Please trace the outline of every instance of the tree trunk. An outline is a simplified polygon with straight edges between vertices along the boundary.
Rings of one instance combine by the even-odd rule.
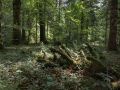
[[[27,44],[29,44],[31,39],[31,35],[32,23],[31,13],[29,12],[27,21],[28,31],[28,39]]]
[[[110,28],[109,37],[108,46],[108,50],[111,51],[117,50],[117,39],[116,41],[117,37],[117,26],[118,12],[118,0],[110,0],[109,4],[110,2]]]
[[[13,0],[13,44],[17,45],[20,44],[21,38],[21,28],[20,27],[21,23],[20,19],[21,7],[21,0]]]
[[[46,37],[45,24],[45,8],[46,10],[45,0],[43,4],[43,5],[40,6],[39,9],[40,7],[39,12],[39,19],[40,21],[39,20],[40,30],[40,42],[46,43]]]
[[[22,17],[22,43],[25,44],[26,42],[26,38],[25,25],[25,12],[23,10]]]
[[[46,42],[45,29],[45,24],[44,20],[40,20],[40,42],[41,42],[45,43]]]
[[[1,30],[2,32],[2,0],[0,0],[0,49],[3,49],[3,44],[2,35]]]
[[[108,25],[109,27],[108,23],[109,17],[108,18],[109,12],[109,7],[108,9],[109,4],[108,6],[108,1],[105,1],[106,9],[105,8],[106,12],[106,16],[105,21],[106,19],[105,32],[105,49],[107,47],[108,37]]]
[[[0,34],[1,32],[1,23],[2,19],[1,21],[2,17],[2,1],[0,0]]]
[[[38,24],[37,18],[37,14],[36,16],[36,36],[35,34],[36,38],[35,36],[36,45],[38,42],[38,29],[37,22]]]

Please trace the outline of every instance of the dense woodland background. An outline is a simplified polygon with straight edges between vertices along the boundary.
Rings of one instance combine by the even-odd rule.
[[[46,43],[48,43],[56,41],[61,41],[62,43],[69,44],[74,44],[72,43],[81,44],[87,42],[108,48],[109,50],[118,48],[116,47],[119,46],[119,1],[115,0],[116,1],[108,0],[110,1],[100,0],[70,0],[35,0],[28,0],[23,1],[19,0],[12,0],[14,1],[8,0],[1,0],[0,3],[0,10],[1,12],[0,17],[1,15],[0,23],[1,39],[2,39],[1,43],[4,43],[5,46],[9,46],[15,44],[15,45],[24,44],[37,44],[41,42]]]
[[[119,50],[120,46],[120,0],[0,0],[0,81],[0,90],[120,90],[120,73],[120,54]]]

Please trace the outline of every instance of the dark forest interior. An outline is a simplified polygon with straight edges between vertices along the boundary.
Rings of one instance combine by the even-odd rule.
[[[120,90],[120,0],[0,0],[0,90]]]

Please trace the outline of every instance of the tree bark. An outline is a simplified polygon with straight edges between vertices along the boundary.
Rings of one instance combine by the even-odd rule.
[[[32,23],[31,13],[29,12],[27,21],[28,31],[28,37],[27,44],[29,44],[31,39],[31,35]]]
[[[109,4],[108,6],[108,1],[105,1],[106,9],[105,8],[106,12],[106,16],[105,21],[106,19],[105,32],[105,48],[107,48],[108,36],[108,25],[109,27],[108,23],[109,17],[108,18],[109,12],[109,6],[108,8]]]
[[[38,24],[37,18],[37,14],[36,16],[36,36],[35,34],[36,38],[35,36],[36,45],[38,42],[38,29],[37,22]]]
[[[3,44],[2,35],[1,30],[2,32],[2,0],[0,0],[0,49],[3,49]]]
[[[17,45],[20,44],[21,38],[21,27],[20,29],[21,22],[20,20],[21,16],[20,18],[21,8],[21,0],[13,0],[13,44]]]
[[[1,21],[2,17],[2,1],[0,0],[0,34],[1,32],[1,24],[2,22],[1,23],[2,19]]]
[[[39,12],[39,18],[40,22],[39,20],[40,30],[40,42],[46,43],[46,36],[45,23],[45,13],[46,9],[45,11],[46,7],[46,2],[44,1],[43,5],[40,6],[39,9],[40,7]]]
[[[109,6],[110,10],[110,28],[109,37],[108,46],[108,50],[111,51],[117,50],[117,26],[118,12],[118,0],[110,0],[109,4],[110,2],[110,8]]]
[[[45,22],[42,20],[40,20],[40,42],[46,43],[44,42],[46,42],[45,29]]]
[[[26,42],[26,38],[25,25],[25,12],[23,10],[22,17],[22,36],[21,34],[22,38],[22,43],[25,44]]]

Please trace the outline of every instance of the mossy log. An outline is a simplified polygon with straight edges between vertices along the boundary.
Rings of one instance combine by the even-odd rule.
[[[90,44],[86,43],[87,47],[87,50],[90,52],[91,56],[96,57],[94,58],[98,58],[98,56],[96,52],[92,46]]]
[[[75,61],[74,58],[72,58],[70,51],[64,46],[60,46],[56,48],[50,48],[50,51],[55,54],[56,53],[60,54],[63,59],[63,60],[67,60],[65,62],[68,62],[64,64],[67,64],[68,66],[72,66],[76,67],[77,66],[75,62],[73,61]],[[64,62],[64,61],[63,61],[63,62]]]
[[[64,49],[64,50],[69,57],[72,57],[72,55],[68,48],[63,45],[61,45],[61,48]]]
[[[94,74],[95,73],[106,71],[107,67],[97,59],[91,56],[88,56],[87,59],[88,60],[92,63],[91,64],[89,68],[88,66],[88,71]]]
[[[109,76],[115,77],[114,80],[118,79],[119,77],[120,79],[120,74],[112,68],[107,66],[99,60],[99,57],[98,59],[93,51],[92,54],[93,52],[93,56],[90,55],[90,56],[85,55],[84,51],[83,50],[81,55],[79,55],[80,60],[82,57],[83,57],[86,62],[87,60],[91,62],[90,65],[86,70],[88,70],[88,72],[91,72],[89,73],[94,75],[96,73],[105,73],[105,75],[108,71]],[[50,51],[55,54],[55,53],[59,53],[58,54],[67,61],[67,65],[71,66],[72,65],[77,66],[76,61],[75,63],[76,58],[74,57],[73,59],[74,54],[73,56],[70,51],[64,46],[60,46],[56,48],[50,48]],[[89,49],[92,50],[92,49],[89,45]]]
[[[68,65],[75,65],[74,61],[65,51],[65,50],[60,47],[59,48],[55,49],[57,48],[50,48],[51,52],[53,53],[57,53],[61,55],[61,57],[62,57],[66,60],[67,60]]]

